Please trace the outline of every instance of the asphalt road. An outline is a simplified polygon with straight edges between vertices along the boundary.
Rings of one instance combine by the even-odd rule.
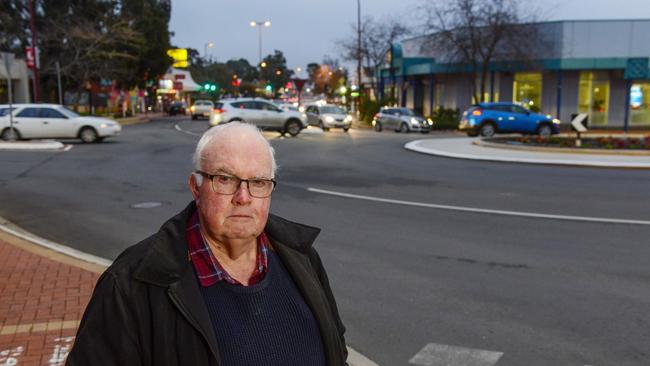
[[[414,364],[440,365],[446,356],[462,365],[459,354],[480,355],[479,350],[503,353],[496,365],[650,365],[650,226],[521,217],[516,212],[650,221],[650,171],[579,168],[479,162],[434,157],[404,150],[403,144],[424,135],[352,130],[283,138],[273,132],[267,134],[277,152],[279,185],[273,196],[272,211],[291,219],[323,228],[317,246],[328,271],[347,329],[347,341],[351,346],[382,366],[405,365],[428,344],[441,351],[414,359]],[[122,136],[101,144],[76,144],[67,152],[0,152],[0,215],[43,237],[107,258],[115,258],[123,249],[150,234],[191,200],[186,184],[194,145],[208,123],[169,119],[124,128]],[[354,199],[318,193],[309,188],[395,200],[470,208],[514,211],[514,215],[500,215]],[[160,207],[139,210],[130,206],[142,202],[160,202]],[[431,134],[426,138],[446,138],[448,134]]]

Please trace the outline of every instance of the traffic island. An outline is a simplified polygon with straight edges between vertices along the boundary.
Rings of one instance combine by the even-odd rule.
[[[538,136],[512,136],[488,138],[474,141],[474,144],[489,147],[535,151],[567,153],[599,154],[604,155],[635,155],[650,156],[650,135],[629,135],[621,136],[599,135],[593,135],[580,138],[568,135],[562,136],[563,135],[546,137]]]

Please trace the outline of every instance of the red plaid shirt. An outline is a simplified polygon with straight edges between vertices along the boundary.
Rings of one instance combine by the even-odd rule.
[[[190,258],[193,264],[200,283],[204,288],[223,280],[230,284],[239,285],[243,285],[241,283],[229,275],[214,256],[209,247],[200,230],[200,222],[198,212],[196,210],[187,223],[186,230],[187,244]],[[249,285],[259,283],[264,277],[268,270],[268,251],[270,247],[268,239],[264,232],[257,239],[258,246],[257,257],[257,265],[255,271],[249,280]]]

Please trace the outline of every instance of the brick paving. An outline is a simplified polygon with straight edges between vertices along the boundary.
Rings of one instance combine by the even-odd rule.
[[[99,275],[96,271],[85,270],[73,264],[55,260],[58,256],[40,253],[20,247],[0,236],[0,366],[21,365],[63,365],[66,356],[73,342],[77,327]]]

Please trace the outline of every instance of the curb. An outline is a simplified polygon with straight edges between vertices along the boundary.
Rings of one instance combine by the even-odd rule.
[[[426,140],[415,140],[404,145],[405,149],[424,154],[469,160],[486,161],[512,163],[534,164],[564,166],[573,166],[599,168],[613,168],[636,169],[650,169],[650,162],[646,163],[613,162],[595,161],[565,160],[538,159],[515,157],[491,156],[484,156],[472,154],[457,153],[418,146]]]
[[[51,140],[44,140],[42,141],[4,141],[0,142],[0,150],[10,150],[33,151],[50,151],[63,150],[67,146],[60,142]]]

